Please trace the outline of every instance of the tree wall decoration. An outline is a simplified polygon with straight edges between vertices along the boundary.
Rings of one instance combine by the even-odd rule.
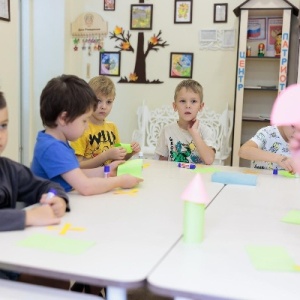
[[[154,35],[148,40],[146,52],[144,46],[144,32],[138,32],[138,36],[136,56],[134,71],[130,74],[128,79],[126,76],[120,78],[119,83],[146,83],[153,84],[164,83],[158,79],[151,81],[147,79],[146,74],[146,61],[147,57],[151,51],[157,51],[162,48],[169,46],[166,41],[163,41],[161,36],[162,32],[161,29],[158,34]],[[129,31],[125,32],[121,27],[116,26],[113,33],[110,32],[110,39],[113,39],[120,44],[114,47],[120,50],[118,51],[128,51],[134,53],[134,49],[130,42],[131,35]]]

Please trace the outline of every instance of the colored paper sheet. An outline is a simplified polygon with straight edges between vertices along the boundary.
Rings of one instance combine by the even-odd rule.
[[[119,165],[117,171],[117,176],[119,176],[125,174],[129,174],[136,177],[142,178],[142,177],[143,159],[131,159],[122,164]]]
[[[183,241],[186,243],[199,243],[203,240],[204,236],[205,206],[204,204],[195,203],[193,202],[185,201],[184,204],[184,220]]]
[[[239,173],[231,172],[215,172],[217,173],[212,174],[211,181],[225,184],[229,184],[244,185],[256,186],[257,180],[257,175]]]
[[[251,261],[255,268],[259,270],[270,271],[276,271],[280,272],[289,271],[287,272],[298,271],[295,263],[284,248],[279,246],[247,246],[247,251]]]
[[[188,186],[184,191],[181,197],[182,200],[192,202],[205,204],[209,202],[209,199],[207,194],[201,177],[200,174],[196,174],[193,179]]]
[[[279,170],[278,173],[279,175],[290,178],[296,178],[296,175],[295,174],[291,174],[291,173],[285,170]]]
[[[214,167],[200,167],[198,168],[197,166],[197,168],[193,170],[193,172],[202,174],[209,173],[219,172],[220,170]]]
[[[38,249],[53,252],[58,252],[66,254],[78,255],[86,251],[90,248],[95,245],[95,242],[68,238],[59,236],[55,236],[44,234],[34,234],[29,237],[19,242],[18,241],[18,246],[22,247]]]
[[[125,149],[127,153],[132,153],[132,149],[130,144],[120,143],[116,144],[115,143],[115,147],[121,147]]]
[[[296,224],[300,224],[300,211],[298,210],[291,210],[287,215],[282,218],[282,221],[288,223]]]

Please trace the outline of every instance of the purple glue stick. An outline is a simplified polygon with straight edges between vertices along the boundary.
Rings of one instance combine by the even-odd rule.
[[[182,168],[191,169],[196,169],[196,165],[192,163],[180,163],[182,162],[178,163],[178,167]]]

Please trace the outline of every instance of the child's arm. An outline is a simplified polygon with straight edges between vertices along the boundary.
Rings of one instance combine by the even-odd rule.
[[[124,148],[120,147],[113,147],[90,159],[85,158],[82,156],[76,155],[80,165],[80,168],[85,169],[90,169],[99,167],[103,165],[106,161],[111,160],[121,160],[125,159],[126,154],[126,150]]]
[[[294,168],[294,164],[292,159],[288,157],[278,154],[262,150],[258,146],[254,141],[250,140],[247,141],[247,142],[242,145],[239,151],[239,156],[242,158],[249,160],[253,160],[270,162],[278,164],[280,166],[286,170],[293,173],[295,172]]]
[[[295,124],[296,131],[293,136],[290,142],[290,148],[292,155],[294,161],[295,167],[296,172],[300,174],[300,124],[296,125]]]
[[[25,226],[44,226],[58,224],[60,223],[60,219],[56,216],[54,211],[50,205],[43,205],[41,206],[35,207],[31,209],[26,210],[25,213]]]
[[[103,168],[91,169],[83,169],[77,168],[63,174],[62,173],[62,177],[76,190],[83,195],[90,195],[101,194],[109,191],[113,189],[118,187],[125,188],[131,188],[135,186],[144,180],[130,175],[124,175],[112,177],[107,178],[103,178],[104,175]],[[115,162],[111,164],[111,175],[114,176],[116,173],[116,164],[120,162]]]
[[[213,163],[215,158],[215,152],[213,148],[206,145],[199,133],[198,129],[199,125],[199,120],[197,119],[190,124],[192,125],[188,127],[188,130],[191,135],[198,152],[205,164],[209,165]]]

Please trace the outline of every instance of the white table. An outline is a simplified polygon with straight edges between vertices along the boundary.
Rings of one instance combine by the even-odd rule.
[[[290,299],[300,299],[300,272],[283,272],[257,271],[252,264],[245,249],[247,245],[270,246],[281,246],[285,248],[296,264],[300,265],[300,226],[282,222],[281,219],[291,210],[300,210],[300,178],[294,179],[270,175],[259,175],[257,187],[232,185],[227,185],[206,210],[205,237],[203,243],[196,245],[183,244],[182,239],[154,270],[147,279],[149,288],[154,292],[158,294],[195,299],[270,299],[275,300]]]
[[[58,235],[57,231],[50,231],[45,228],[29,228],[21,232],[6,232],[0,233],[0,267],[45,276],[78,281],[91,284],[108,286],[108,299],[126,299],[126,289],[138,287],[144,284],[148,275],[170,250],[180,238],[182,234],[183,204],[180,195],[195,175],[191,170],[177,168],[176,163],[146,160],[150,165],[143,170],[144,181],[139,187],[136,195],[107,193],[102,195],[84,197],[72,192],[70,196],[71,212],[63,218],[62,223],[70,223],[76,227],[83,227],[87,230],[82,232],[68,231],[66,237],[95,241],[97,244],[81,255],[69,255],[26,248],[16,247],[17,242],[36,233]],[[210,178],[211,174],[204,174],[203,179],[207,188],[207,192],[211,201],[223,187],[223,184],[211,183]]]

